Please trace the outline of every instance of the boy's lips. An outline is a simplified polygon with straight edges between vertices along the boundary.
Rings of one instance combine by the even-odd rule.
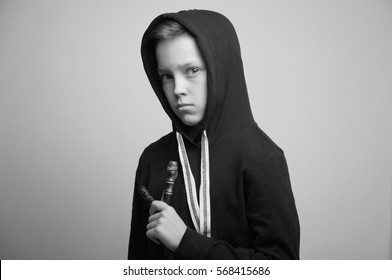
[[[190,104],[191,103],[184,103],[182,104],[178,104],[176,105],[176,109],[180,110],[184,110],[189,108],[194,105]]]

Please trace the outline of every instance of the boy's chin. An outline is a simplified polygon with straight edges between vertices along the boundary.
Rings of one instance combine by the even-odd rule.
[[[186,121],[182,120],[183,123],[188,126],[192,127],[196,126],[201,122],[199,121]]]
[[[182,122],[183,123],[188,126],[196,126],[202,121],[198,118],[190,116],[185,116],[187,117],[182,117],[180,118]]]

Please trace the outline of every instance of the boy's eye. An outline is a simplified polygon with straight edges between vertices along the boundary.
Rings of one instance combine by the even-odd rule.
[[[194,67],[187,69],[187,75],[189,76],[193,76],[197,74],[200,70],[198,67]]]
[[[163,82],[164,82],[168,81],[172,79],[172,76],[169,74],[162,74],[160,77]]]

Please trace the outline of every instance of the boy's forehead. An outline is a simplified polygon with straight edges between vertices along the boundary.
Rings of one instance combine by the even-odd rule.
[[[187,51],[196,49],[198,52],[198,47],[194,38],[189,35],[181,35],[170,39],[162,40],[159,41],[156,46],[156,52],[164,50],[165,51]]]
[[[169,66],[173,64],[178,65],[184,65],[197,62],[203,62],[203,59],[201,55],[198,47],[194,38],[187,35],[183,35],[172,39],[159,41],[156,47],[156,56],[159,68],[165,68],[166,65]]]

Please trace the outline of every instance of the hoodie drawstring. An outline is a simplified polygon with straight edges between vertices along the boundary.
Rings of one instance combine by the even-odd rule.
[[[200,206],[197,199],[197,198],[195,181],[190,166],[182,136],[178,131],[176,133],[178,144],[178,149],[183,172],[188,205],[194,226],[197,232],[208,237],[211,237],[211,220],[210,197],[210,187],[209,164],[209,148],[207,135],[204,129],[201,139],[201,183],[199,193]]]

